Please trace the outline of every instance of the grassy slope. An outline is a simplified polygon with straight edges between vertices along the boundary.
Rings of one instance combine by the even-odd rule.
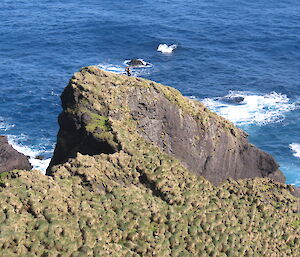
[[[76,116],[83,113],[92,112],[90,123],[86,125],[86,131],[101,139],[111,140],[111,144],[121,144],[122,150],[111,155],[104,154],[92,156],[78,154],[76,158],[53,168],[54,177],[45,176],[36,171],[29,172],[21,171],[2,174],[0,184],[0,256],[183,256],[299,256],[300,215],[297,213],[299,201],[289,193],[288,186],[273,182],[267,179],[251,179],[240,181],[228,181],[217,188],[202,177],[197,177],[184,168],[179,161],[162,152],[159,148],[148,142],[136,133],[136,125],[130,116],[123,99],[114,99],[116,91],[106,87],[100,89],[93,86],[94,77],[90,76],[89,83],[81,84],[83,97],[78,104],[69,110]],[[209,115],[216,115],[204,109],[201,104],[190,107],[184,101],[177,104],[185,105],[189,112],[195,110],[194,116],[203,111]],[[116,85],[117,90],[130,90],[130,87],[121,87],[128,82],[112,78],[106,78]],[[104,107],[96,99],[100,99],[102,94],[109,93],[112,97],[110,103]],[[164,90],[170,99],[176,99],[177,91],[170,88],[163,88],[156,84],[159,90]],[[103,116],[104,110],[115,110],[116,107],[122,119],[112,119],[113,115]],[[225,129],[232,131],[231,123],[226,122]],[[198,118],[205,125],[205,114]],[[75,84],[78,74],[72,79]],[[145,88],[153,82],[145,83]]]
[[[273,256],[297,256],[299,249],[300,218],[297,209],[297,200],[291,196],[286,186],[263,179],[237,181],[229,181],[217,188],[204,179],[195,177],[175,162],[154,158],[138,160],[124,153],[118,153],[111,156],[104,155],[92,157],[80,155],[75,159],[64,165],[58,167],[59,171],[54,178],[43,176],[38,171],[14,173],[5,178],[1,190],[0,204],[2,209],[0,216],[0,256],[120,256]],[[155,161],[163,161],[162,165],[157,168]]]

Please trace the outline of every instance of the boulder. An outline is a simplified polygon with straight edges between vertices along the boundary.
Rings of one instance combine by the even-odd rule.
[[[128,66],[133,66],[131,67],[140,66],[147,66],[147,64],[144,60],[140,59],[131,59],[130,61],[126,63]]]
[[[244,97],[240,96],[232,96],[228,97],[224,97],[220,99],[227,103],[234,104],[238,104],[242,103],[245,99]]]
[[[28,157],[21,153],[20,153],[16,150],[9,144],[6,136],[0,136],[0,173],[13,170],[15,169],[26,170],[31,170],[32,166],[29,162]]]
[[[59,117],[60,127],[56,149],[46,174],[51,174],[51,166],[65,162],[69,158],[75,157],[77,153],[92,155],[97,155],[102,153],[111,154],[122,150],[134,154],[138,151],[142,152],[144,146],[150,142],[161,151],[179,160],[189,171],[206,178],[216,185],[229,178],[240,179],[258,177],[268,177],[280,182],[285,182],[285,177],[278,169],[278,165],[271,155],[264,152],[248,142],[246,132],[236,128],[233,124],[209,110],[200,102],[183,97],[178,90],[145,79],[130,77],[103,71],[94,66],[84,68],[79,72],[75,74],[61,96],[63,109]],[[139,149],[133,149],[128,141],[129,135],[140,142]],[[125,132],[130,134],[124,138]]]

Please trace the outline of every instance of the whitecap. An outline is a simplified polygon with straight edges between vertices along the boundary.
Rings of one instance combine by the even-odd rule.
[[[51,89],[51,95],[54,96],[60,96],[60,94],[55,92],[54,89]]]
[[[159,51],[165,54],[171,54],[173,51],[174,50],[178,47],[177,46],[176,44],[173,44],[169,46],[166,44],[160,44],[157,49],[157,51]]]
[[[292,103],[289,98],[285,95],[280,93],[273,92],[268,94],[262,95],[255,94],[250,92],[234,91],[230,91],[229,94],[223,97],[213,98],[206,98],[201,101],[208,107],[208,108],[229,120],[238,125],[254,124],[259,125],[263,125],[271,123],[275,123],[284,120],[286,113],[293,110],[300,108],[296,103]]]
[[[96,65],[98,68],[102,70],[111,72],[119,74],[125,74],[125,68],[119,65],[107,64],[100,64]]]
[[[298,158],[300,158],[300,144],[298,143],[293,143],[289,145],[290,149],[294,152],[293,155]]]
[[[105,71],[112,72],[118,74],[122,74],[126,75],[127,74],[125,71],[125,65],[128,65],[126,64],[132,60],[125,60],[122,66],[118,65],[110,64],[104,63],[106,64],[101,64],[95,65],[100,69]],[[137,66],[131,67],[130,71],[132,76],[136,77],[148,75],[152,72],[152,69],[148,69],[153,67],[154,66],[150,63],[146,62],[142,59],[137,59],[144,62],[145,66]]]
[[[1,116],[0,119],[0,130],[7,131],[15,126],[14,124],[10,124],[6,122],[5,121]]]
[[[33,169],[35,169],[39,170],[43,173],[45,173],[47,168],[49,165],[51,158],[40,160],[35,158],[40,155],[40,156],[49,155],[49,153],[52,153],[52,151],[48,151],[41,148],[42,147],[37,147],[37,149],[26,146],[21,144],[20,141],[28,139],[26,135],[23,134],[19,136],[18,137],[14,135],[8,135],[8,141],[13,147],[15,149],[19,152],[25,154],[23,155],[29,156],[29,161],[33,167]]]

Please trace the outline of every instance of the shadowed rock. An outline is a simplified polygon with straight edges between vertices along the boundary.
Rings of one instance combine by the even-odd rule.
[[[15,169],[19,169],[30,170],[32,167],[28,160],[28,157],[23,154],[22,154],[17,151],[9,144],[6,136],[0,136],[0,173],[13,170]]]

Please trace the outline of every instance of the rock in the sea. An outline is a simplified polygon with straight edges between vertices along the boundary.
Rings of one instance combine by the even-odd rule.
[[[133,67],[138,66],[147,66],[148,63],[141,59],[132,59],[126,63],[128,65]]]
[[[9,144],[6,136],[0,136],[0,173],[13,170],[15,169],[30,170],[32,167],[28,160],[28,157],[21,153],[17,151]]]
[[[246,99],[242,96],[232,96],[228,97],[224,97],[220,99],[223,100],[225,102],[233,104],[237,104],[241,103]]]
[[[41,155],[39,155],[35,156],[35,159],[38,160],[44,160],[45,158],[45,157]]]
[[[63,109],[59,119],[60,128],[57,145],[47,174],[51,174],[51,166],[65,162],[68,158],[76,156],[77,152],[92,155],[103,153],[111,154],[121,150],[131,152],[129,139],[124,136],[127,132],[140,143],[139,151],[143,151],[145,144],[141,139],[150,142],[163,152],[181,161],[184,166],[197,175],[205,177],[215,184],[219,184],[228,178],[237,179],[259,177],[269,177],[281,182],[285,182],[285,177],[278,169],[278,165],[272,156],[248,143],[247,134],[225,119],[210,111],[201,103],[182,96],[176,89],[169,87],[140,78],[133,78],[102,71],[96,67],[92,66],[83,69],[75,74],[61,96]]]

